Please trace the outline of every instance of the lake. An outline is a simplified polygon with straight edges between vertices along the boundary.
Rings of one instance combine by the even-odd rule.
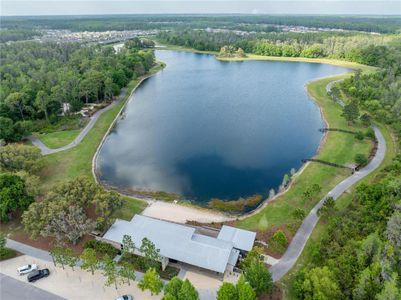
[[[173,51],[156,51],[157,59],[168,64],[165,69],[142,83],[127,104],[122,118],[118,120],[114,129],[106,139],[98,155],[97,171],[102,182],[121,189],[159,191],[181,194],[184,198],[202,203],[214,198],[232,200],[256,194],[267,195],[270,189],[277,189],[283,178],[292,168],[299,169],[302,165],[301,160],[313,156],[317,151],[323,134],[318,130],[324,126],[319,108],[308,95],[305,88],[306,83],[311,80],[347,72],[348,69],[330,65],[312,63],[267,61],[224,62],[216,60],[212,55]]]

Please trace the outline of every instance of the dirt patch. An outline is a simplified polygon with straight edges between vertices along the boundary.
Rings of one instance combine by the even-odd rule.
[[[258,297],[258,300],[279,300],[283,299],[283,294],[281,288],[276,284],[275,284],[271,292],[267,294],[263,294]]]

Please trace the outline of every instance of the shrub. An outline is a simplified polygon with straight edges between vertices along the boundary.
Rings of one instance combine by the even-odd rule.
[[[90,240],[84,243],[84,249],[90,248],[95,250],[97,254],[98,255],[103,257],[103,256],[107,254],[108,256],[113,257],[117,255],[119,251],[119,250],[110,244],[101,241],[95,240]]]
[[[356,154],[355,157],[355,163],[359,166],[363,166],[367,164],[368,162],[368,161],[367,157],[363,154]]]
[[[365,136],[362,131],[359,131],[355,133],[355,138],[358,140],[363,140]]]
[[[365,134],[366,137],[371,139],[374,140],[376,139],[375,133],[373,129],[372,128],[368,128]]]
[[[288,239],[287,238],[282,230],[277,230],[274,234],[270,239],[269,241],[271,245],[279,251],[284,250],[288,243]]]

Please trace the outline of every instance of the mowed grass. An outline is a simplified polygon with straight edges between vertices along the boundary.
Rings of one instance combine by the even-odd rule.
[[[59,148],[65,146],[69,144],[77,137],[81,130],[66,130],[64,131],[58,131],[50,133],[37,134],[36,137],[40,139],[48,148],[54,149]]]
[[[128,93],[124,100],[120,102],[111,109],[105,112],[100,116],[92,129],[81,142],[74,148],[47,156],[43,156],[42,161],[43,166],[39,174],[42,192],[47,192],[57,183],[73,179],[79,176],[84,176],[94,181],[92,174],[92,160],[97,148],[108,129],[119,112],[125,104],[129,97],[130,93]],[[114,213],[112,217],[130,220],[133,215],[142,211],[146,206],[146,202],[128,197],[123,197],[124,202],[123,206]],[[127,87],[128,91],[133,90],[139,83],[141,79],[135,79],[130,82]],[[163,68],[165,64],[160,64],[150,70],[150,74],[154,74]]]
[[[296,299],[294,288],[294,283],[296,278],[296,274],[303,268],[311,264],[312,260],[312,256],[316,245],[320,242],[322,238],[328,229],[327,223],[320,221],[317,225],[308,241],[307,242],[303,251],[295,266],[279,282],[283,290],[284,299]],[[396,141],[394,139],[389,128],[381,124],[377,124],[386,140],[387,149],[385,159],[378,169],[367,176],[358,184],[351,188],[350,192],[353,192],[358,185],[363,183],[367,184],[374,181],[377,175],[382,169],[391,164],[392,160],[395,156],[398,150]],[[340,213],[346,210],[352,201],[352,197],[351,193],[344,194],[336,200],[336,206]]]
[[[238,226],[250,230],[264,230],[274,227],[288,224],[297,223],[292,214],[296,208],[302,208],[307,214],[317,202],[330,190],[341,181],[352,174],[349,170],[332,167],[316,163],[309,163],[299,175],[295,177],[292,187],[285,193],[258,213],[237,223]],[[327,137],[316,158],[343,165],[349,165],[353,163],[355,154],[360,153],[368,156],[374,144],[368,140],[359,141],[351,134],[336,132],[328,132]],[[356,131],[359,130],[365,131],[367,129],[356,123],[350,127],[341,115],[342,111],[341,107],[330,98],[326,92],[326,85],[333,80],[337,80],[351,75],[349,74],[336,76],[322,79],[309,83],[307,87],[309,93],[318,103],[322,110],[325,119],[331,128],[339,128]],[[322,187],[322,191],[311,201],[304,201],[302,195],[306,188],[313,184],[318,184]]]

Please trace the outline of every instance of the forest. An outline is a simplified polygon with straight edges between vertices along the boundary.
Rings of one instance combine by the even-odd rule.
[[[294,286],[291,288],[298,299],[373,299],[384,300],[401,299],[401,157],[399,153],[388,166],[378,173],[370,184],[365,183],[358,185],[350,203],[346,209],[340,210],[333,206],[331,210],[322,216],[323,222],[327,223],[327,228],[320,242],[315,242],[312,246],[311,262],[297,273]],[[336,84],[336,93],[348,101],[354,103],[361,118],[366,118],[369,123],[375,120],[388,125],[393,129],[394,139],[400,148],[401,131],[401,47],[388,47],[388,53],[385,58],[381,60],[382,69],[370,74],[363,74],[356,72],[354,76]]]
[[[339,59],[356,62],[369,65],[378,66],[380,60],[388,55],[388,49],[385,45],[399,45],[401,40],[401,36],[397,35],[373,36],[365,34],[337,33],[329,33],[325,32],[313,33],[274,33],[252,34],[243,36],[232,32],[222,32],[212,33],[201,30],[187,30],[183,32],[175,31],[164,31],[159,33],[157,38],[160,42],[169,44],[178,45],[204,51],[218,51],[223,47],[229,45],[234,47],[243,49],[246,53],[271,56],[298,57],[316,58],[325,57]]]
[[[154,51],[141,50],[131,46],[117,54],[112,47],[104,47],[71,43],[58,44],[54,43],[20,42],[0,45],[0,57],[1,61],[0,72],[0,124],[1,130],[0,139],[7,141],[18,141],[33,129],[40,130],[41,123],[44,127],[49,123],[54,123],[58,121],[63,103],[69,103],[70,113],[78,112],[85,103],[93,102],[100,103],[110,101],[112,97],[119,94],[121,88],[126,86],[129,80],[145,74],[154,63]],[[46,122],[38,122],[42,119]]]
[[[122,30],[147,29],[162,29],[209,28],[215,28],[238,29],[250,31],[269,30],[277,30],[268,25],[282,25],[316,27],[370,32],[387,33],[395,33],[400,30],[401,18],[396,16],[392,17],[360,16],[301,16],[257,15],[173,15],[137,15],[93,16],[74,16],[24,17],[4,17],[2,21],[2,27],[11,29],[22,28],[40,28],[69,29],[73,31],[81,31],[85,30],[92,31]]]

